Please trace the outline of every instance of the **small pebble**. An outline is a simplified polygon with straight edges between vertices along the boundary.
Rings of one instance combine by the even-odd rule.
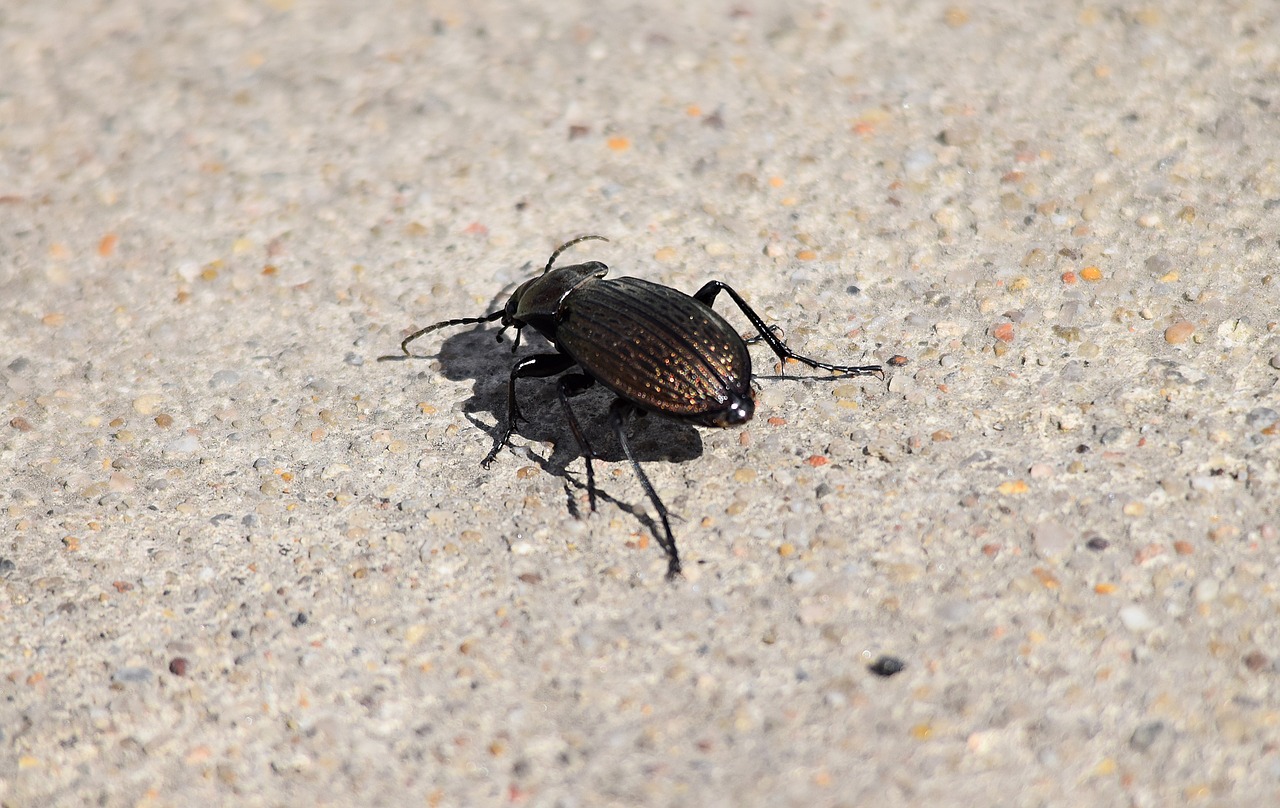
[[[901,374],[896,374],[891,377],[887,386],[889,391],[898,394],[905,394],[916,388],[916,384],[914,380],[908,376]]]
[[[1070,550],[1072,543],[1072,534],[1063,526],[1055,520],[1049,519],[1037,525],[1033,530],[1033,543],[1036,554],[1040,557],[1046,559],[1060,557]]]
[[[880,657],[868,667],[871,672],[882,677],[891,677],[905,670],[906,663],[898,658],[886,655]]]
[[[175,657],[170,662],[168,668],[171,674],[181,677],[186,676],[188,671],[189,663],[185,657]]]
[[[1206,579],[1197,583],[1193,589],[1193,597],[1197,603],[1208,603],[1217,599],[1220,589],[1220,583],[1215,579]]]
[[[330,480],[351,472],[351,467],[344,463],[331,463],[324,468],[321,475],[322,480]]]
[[[816,579],[816,575],[812,570],[806,569],[800,569],[790,573],[787,577],[789,582],[796,586],[806,586],[812,583]]]
[[[232,387],[239,383],[240,379],[240,374],[232,370],[221,370],[211,376],[208,383],[209,387],[215,389],[227,388]]]
[[[138,666],[118,668],[111,676],[112,683],[127,684],[141,684],[150,682],[153,677],[153,673],[149,668]]]
[[[1165,730],[1165,725],[1163,721],[1156,720],[1141,725],[1133,733],[1129,741],[1131,748],[1139,752],[1145,752],[1153,745],[1156,740]]]
[[[1192,324],[1184,320],[1175,323],[1166,328],[1164,335],[1165,341],[1170,344],[1180,344],[1187,341],[1191,336],[1195,330]]]
[[[1259,407],[1250,411],[1246,417],[1246,421],[1249,426],[1259,430],[1264,429],[1277,423],[1280,419],[1280,414],[1274,409],[1267,407]]]
[[[1136,605],[1130,605],[1119,610],[1119,617],[1121,622],[1128,631],[1138,633],[1145,633],[1155,628],[1157,624],[1143,607]]]
[[[168,453],[183,454],[197,451],[200,447],[198,439],[192,435],[185,435],[182,437],[171,441],[165,445],[164,451]]]
[[[138,414],[145,415],[149,415],[153,413],[158,405],[162,402],[161,396],[154,394],[145,394],[134,399],[132,403],[132,407]]]

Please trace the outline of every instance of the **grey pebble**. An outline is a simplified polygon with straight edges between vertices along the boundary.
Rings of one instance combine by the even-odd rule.
[[[1274,409],[1267,407],[1259,407],[1250,411],[1246,417],[1247,424],[1256,429],[1264,429],[1280,420],[1280,414]]]
[[[1113,427],[1104,431],[1099,440],[1105,445],[1115,444],[1121,441],[1126,433],[1124,427]]]
[[[1145,752],[1150,749],[1157,739],[1166,729],[1164,721],[1155,720],[1144,724],[1138,727],[1131,736],[1129,743],[1134,750],[1141,752]]]
[[[1147,271],[1156,277],[1164,276],[1172,267],[1172,259],[1165,253],[1156,253],[1147,258],[1144,264]]]
[[[213,374],[210,378],[208,384],[210,388],[216,389],[232,387],[239,383],[240,378],[240,374],[236,371],[224,369]]]
[[[1032,532],[1033,545],[1036,553],[1039,557],[1047,559],[1062,556],[1070,550],[1072,545],[1072,533],[1055,520],[1049,519],[1036,525]]]
[[[806,569],[800,569],[793,572],[788,575],[788,581],[795,586],[806,586],[810,584],[815,580],[816,576],[812,570]]]
[[[169,442],[165,445],[164,450],[167,453],[184,454],[197,451],[200,447],[198,439],[192,435],[184,435],[184,436]]]
[[[127,667],[121,667],[111,674],[111,680],[114,683],[125,684],[142,684],[150,682],[154,677],[153,673],[149,668],[138,666],[131,666]]]
[[[950,600],[936,606],[935,615],[945,623],[961,624],[970,620],[974,611],[974,607],[972,603],[962,600]]]

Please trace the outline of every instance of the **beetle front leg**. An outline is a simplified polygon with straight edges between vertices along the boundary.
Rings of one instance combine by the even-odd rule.
[[[513,366],[509,378],[507,423],[500,438],[496,441],[494,446],[482,461],[481,467],[488,469],[503,446],[507,444],[518,420],[524,420],[517,403],[516,394],[516,380],[520,378],[538,378],[552,376],[562,372],[575,364],[574,360],[566,355],[558,354],[542,354],[524,358]]]
[[[635,410],[633,405],[622,399],[616,399],[610,409],[610,423],[613,431],[645,492],[658,513],[666,536],[657,539],[668,556],[668,568],[666,577],[670,580],[679,577],[681,573],[681,564],[676,544],[669,522],[668,511],[659,498],[653,486],[632,452],[624,432],[624,425],[626,417]]]
[[[774,332],[774,327],[767,324],[733,288],[716,279],[708,282],[694,295],[695,299],[710,308],[720,291],[725,291],[750,321],[760,336],[783,362],[785,372],[785,360],[792,359],[814,368],[827,370],[852,375],[876,375],[883,378],[883,371],[880,365],[854,366],[835,365],[798,354],[788,347]]]
[[[589,444],[569,402],[569,398],[579,395],[594,385],[595,380],[584,374],[571,374],[561,378],[558,384],[558,394],[573,433],[585,458],[587,474],[587,484],[590,509],[594,512],[596,508],[596,493],[592,460],[597,456]]]

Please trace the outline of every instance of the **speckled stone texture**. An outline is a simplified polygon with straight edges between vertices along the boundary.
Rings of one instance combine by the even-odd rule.
[[[0,805],[1129,806],[1280,804],[1280,325],[1280,6],[1271,1],[1150,3],[545,3],[309,0],[6,0],[0,21]],[[441,331],[414,344],[422,359],[382,361],[415,326],[494,310],[562,241],[585,232],[608,236],[565,255],[691,292],[713,277],[733,285],[803,353],[837,362],[886,364],[888,379],[779,380],[768,350],[757,346],[758,412],[746,428],[712,432],[648,417],[631,427],[635,448],[672,514],[688,576],[667,584],[649,503],[608,432],[602,391],[574,400],[599,454],[599,510],[589,513],[583,463],[548,380],[520,383],[527,422],[488,472],[478,467],[504,416],[511,354],[489,327]]]

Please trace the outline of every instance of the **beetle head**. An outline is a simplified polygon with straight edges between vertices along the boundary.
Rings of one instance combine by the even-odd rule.
[[[503,331],[511,327],[517,328],[516,344],[518,345],[520,329],[530,324],[550,339],[553,339],[555,315],[562,299],[581,283],[591,277],[603,277],[608,268],[599,261],[552,270],[556,259],[570,247],[587,240],[609,241],[602,236],[592,234],[577,237],[561,245],[550,256],[541,275],[524,282],[517,288],[508,301],[502,313]]]
[[[555,319],[562,300],[575,289],[591,279],[603,277],[609,269],[601,262],[593,261],[582,264],[557,268],[522,283],[514,292],[505,307],[502,320],[504,327],[522,328],[528,324],[554,341]]]
[[[502,336],[509,327],[517,329],[512,352],[519,348],[521,329],[531,325],[554,343],[555,319],[560,301],[570,292],[589,279],[603,277],[607,272],[607,265],[594,261],[553,270],[554,261],[568,248],[586,240],[609,240],[600,235],[584,235],[563,244],[551,255],[541,275],[524,282],[514,292],[503,309],[477,317],[458,318],[440,322],[416,331],[401,342],[401,350],[406,355],[411,355],[408,347],[409,343],[428,333],[447,327],[491,322],[501,320],[502,328],[497,335],[497,341],[502,342]]]

